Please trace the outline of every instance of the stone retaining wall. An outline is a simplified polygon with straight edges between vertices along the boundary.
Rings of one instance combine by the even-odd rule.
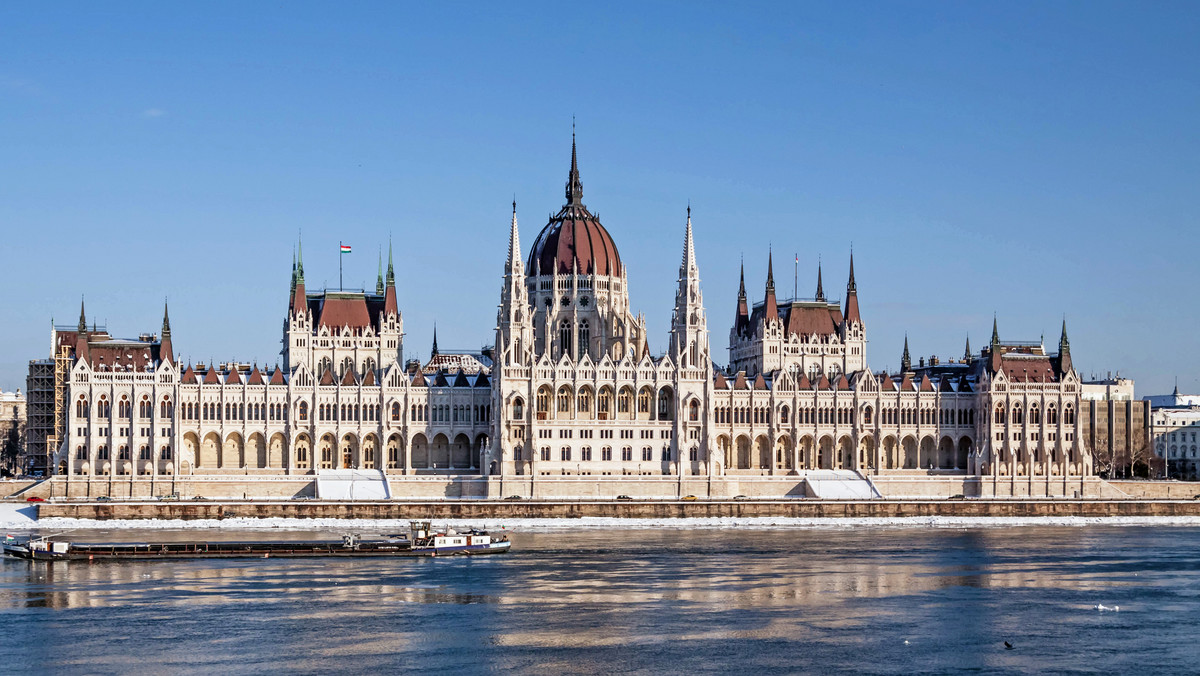
[[[315,501],[211,503],[150,502],[146,503],[39,503],[38,518],[57,517],[92,519],[213,519],[254,517],[258,518],[437,519],[574,518],[585,517],[648,518],[748,517],[851,518],[960,516],[964,517],[1027,517],[1200,516],[1200,501],[1098,500],[913,500],[829,501],[807,500],[775,501],[586,501],[573,502],[473,500],[469,501],[328,503]]]

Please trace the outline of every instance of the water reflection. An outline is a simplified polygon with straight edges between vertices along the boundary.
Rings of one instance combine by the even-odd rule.
[[[256,671],[347,669],[340,660],[353,657],[353,670],[426,668],[475,671],[517,670],[550,673],[766,670],[881,673],[967,669],[1140,669],[1148,665],[1120,649],[1143,641],[1152,616],[1156,635],[1194,636],[1200,603],[1193,548],[1200,540],[1198,528],[1031,528],[956,530],[594,531],[514,534],[514,554],[496,557],[419,559],[268,559],[85,563],[6,562],[0,569],[0,625],[30,667],[73,669],[85,664],[104,670]],[[1169,641],[1149,659],[1164,671],[1186,663]],[[1097,614],[1093,606],[1122,605],[1121,613]],[[221,533],[225,539],[253,539],[261,534]],[[1004,639],[1018,644],[1018,651],[996,651]],[[43,651],[47,644],[69,646],[70,650]],[[194,531],[164,536],[192,540]],[[100,532],[93,539],[121,539]]]

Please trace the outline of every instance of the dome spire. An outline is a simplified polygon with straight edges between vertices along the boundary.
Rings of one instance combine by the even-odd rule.
[[[568,181],[566,185],[566,199],[568,205],[582,206],[582,194],[583,190],[577,164],[576,138],[575,129],[575,121],[573,116],[572,123],[572,138],[571,167],[569,173]]]

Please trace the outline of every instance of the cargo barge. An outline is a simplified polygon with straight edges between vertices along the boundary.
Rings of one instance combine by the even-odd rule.
[[[135,542],[106,543],[75,542],[52,536],[21,539],[9,536],[2,542],[3,554],[8,557],[38,561],[155,560],[166,559],[237,558],[380,557],[407,557],[499,554],[509,551],[511,544],[506,535],[493,536],[485,531],[473,530],[459,533],[451,529],[431,530],[429,522],[411,522],[410,533],[378,536],[345,535],[341,539],[315,540],[217,541]]]

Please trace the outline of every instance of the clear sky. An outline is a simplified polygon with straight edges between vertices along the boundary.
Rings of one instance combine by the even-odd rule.
[[[1065,314],[1076,364],[1085,376],[1113,371],[1136,378],[1139,395],[1200,388],[1196,292],[1200,204],[1200,4],[1194,2],[648,3],[288,3],[5,3],[0,10],[0,389],[23,388],[27,361],[48,356],[50,319],[74,325],[83,295],[90,315],[119,336],[159,330],[164,296],[169,297],[176,354],[195,360],[277,361],[294,243],[302,230],[308,287],[337,284],[339,240],[354,246],[345,260],[346,286],[374,285],[378,250],[393,238],[407,357],[427,357],[435,321],[442,348],[476,349],[492,341],[512,200],[516,196],[525,249],[563,200],[573,114],[577,119],[584,200],[612,233],[628,269],[633,309],[646,313],[654,352],[664,349],[689,199],[715,356],[723,364],[743,254],[750,294],[760,300],[770,245],[781,295],[791,293],[794,253],[799,255],[800,295],[811,296],[820,258],[828,295],[841,298],[852,245],[871,368],[896,369],[906,331],[914,356],[960,357],[968,333],[976,350],[988,340],[995,312],[1003,339],[1056,341]]]

